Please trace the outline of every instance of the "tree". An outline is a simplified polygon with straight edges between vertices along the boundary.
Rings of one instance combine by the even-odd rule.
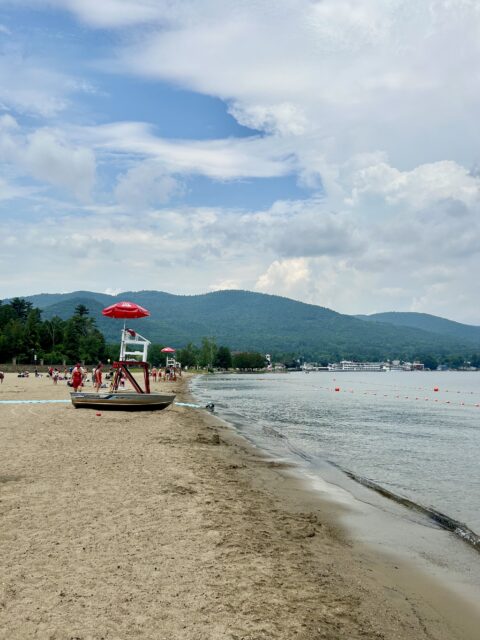
[[[229,348],[221,345],[218,349],[214,362],[215,367],[223,369],[230,369],[232,366],[232,356]]]
[[[50,320],[46,320],[43,324],[44,344],[44,349],[55,349],[56,344],[63,341],[63,336],[65,328],[65,323],[59,316],[53,316]]]
[[[199,349],[190,341],[184,348],[180,350],[178,354],[179,360],[183,367],[191,367],[198,366],[199,362]]]
[[[41,323],[41,313],[39,309],[32,309],[29,312],[25,323],[24,332],[24,349],[29,355],[38,352],[40,345]]]
[[[15,297],[10,303],[10,307],[11,307],[16,318],[22,322],[26,321],[28,314],[33,307],[32,303],[27,301],[22,298]]]
[[[152,344],[149,348],[148,357],[149,361],[153,364],[159,366],[165,366],[166,362],[166,354],[161,351],[166,345],[161,344]]]
[[[233,359],[233,367],[238,369],[247,370],[259,369],[265,367],[265,358],[262,354],[255,352],[243,352],[241,353],[234,354]]]
[[[77,304],[75,308],[74,315],[77,316],[81,317],[88,316],[89,314],[89,309],[83,304]]]
[[[478,368],[480,367],[480,355],[479,353],[475,353],[471,355],[470,362],[471,366]]]
[[[217,351],[217,346],[213,339],[211,339],[204,337],[202,340],[202,344],[200,350],[199,358],[199,362],[200,366],[209,368],[213,367],[213,365]]]
[[[88,362],[105,359],[106,354],[105,342],[103,334],[97,329],[95,319],[88,317],[89,312],[85,305],[77,305],[74,315],[66,322],[64,334],[64,341],[63,350],[70,362],[77,360]]]
[[[421,354],[423,355],[419,356],[418,360],[423,363],[426,369],[435,370],[436,370],[437,367],[439,363],[437,359],[431,355],[427,354]]]

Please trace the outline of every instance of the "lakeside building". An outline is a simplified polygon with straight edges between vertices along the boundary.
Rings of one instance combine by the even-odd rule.
[[[328,371],[375,371],[377,372],[382,371],[386,371],[385,364],[380,362],[358,362],[343,360],[339,363],[328,364]]]
[[[364,371],[376,372],[397,371],[422,371],[425,369],[424,364],[416,361],[412,362],[401,362],[397,360],[390,362],[359,362],[343,360],[338,363],[328,364],[328,371],[338,372],[341,371],[359,372]]]

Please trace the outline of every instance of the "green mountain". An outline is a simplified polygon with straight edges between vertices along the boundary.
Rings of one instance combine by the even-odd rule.
[[[360,319],[376,322],[386,323],[400,327],[410,327],[446,336],[450,336],[465,341],[470,341],[476,343],[480,342],[480,326],[467,325],[439,317],[428,314],[411,312],[385,312],[368,315],[360,315],[354,316]]]
[[[47,319],[55,315],[66,318],[71,316],[77,304],[85,304],[109,342],[118,342],[123,321],[104,318],[101,314],[102,308],[119,300],[131,300],[148,309],[152,313],[150,317],[128,323],[129,326],[155,342],[180,348],[190,341],[199,344],[203,337],[214,338],[217,344],[227,346],[234,350],[255,350],[277,354],[292,354],[310,359],[334,360],[344,358],[369,359],[400,358],[405,359],[422,358],[426,353],[440,358],[451,355],[469,355],[480,348],[480,337],[473,331],[472,336],[448,335],[418,327],[398,326],[382,322],[361,319],[337,313],[329,309],[276,296],[245,291],[228,290],[201,295],[181,296],[155,291],[125,292],[115,296],[83,291],[64,294],[44,294],[28,297],[31,302],[43,310],[43,317]]]

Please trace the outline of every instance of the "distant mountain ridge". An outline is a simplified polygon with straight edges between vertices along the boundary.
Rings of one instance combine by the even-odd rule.
[[[463,339],[475,341],[480,341],[480,326],[468,325],[457,322],[429,314],[413,312],[384,312],[367,315],[356,315],[357,318],[368,321],[386,323],[401,327],[408,327],[415,328],[443,335],[451,336],[459,339]]]
[[[77,304],[86,305],[108,341],[118,342],[122,321],[102,317],[101,309],[119,300],[131,300],[149,309],[151,316],[128,324],[154,342],[180,348],[190,341],[199,344],[203,337],[214,338],[216,342],[236,350],[255,350],[277,354],[295,354],[306,358],[331,360],[345,358],[372,359],[397,358],[412,359],[428,353],[439,356],[451,354],[468,354],[480,349],[480,327],[471,327],[432,316],[427,316],[438,321],[435,325],[436,330],[392,322],[383,317],[395,316],[393,320],[403,320],[395,314],[379,314],[363,317],[348,316],[326,308],[272,295],[239,290],[226,290],[206,294],[185,296],[156,291],[123,292],[115,296],[96,292],[80,291],[62,294],[40,294],[25,298],[44,311],[42,316],[47,319],[57,315],[62,318],[71,317]],[[471,329],[457,334],[448,332],[451,328],[449,323]]]

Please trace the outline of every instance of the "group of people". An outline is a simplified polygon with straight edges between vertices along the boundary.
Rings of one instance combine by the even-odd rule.
[[[177,369],[173,367],[166,367],[163,373],[163,379],[166,381],[176,381],[177,378]],[[154,365],[149,372],[154,382],[158,381],[156,380],[162,381],[162,370],[159,366],[158,370]],[[178,369],[178,375],[182,376],[181,375],[181,371]]]
[[[66,368],[64,369],[63,374],[60,372],[58,368],[49,367],[48,369],[48,373],[49,377],[53,380],[54,384],[58,384],[58,380],[68,380],[68,373]],[[39,377],[40,375],[37,369],[35,369],[35,377]]]
[[[55,385],[60,380],[67,380],[67,384],[72,387],[75,392],[82,388],[87,380],[88,372],[79,362],[69,370],[64,369],[63,374],[57,367],[49,367],[48,371],[48,375],[52,380]],[[149,371],[153,381],[162,380],[162,372],[164,381],[175,381],[178,373],[174,367],[166,367],[163,373],[161,368],[154,367]],[[97,393],[103,385],[103,365],[100,361],[92,371],[92,382]],[[28,377],[29,371],[19,372],[18,377]],[[120,387],[125,387],[125,379],[122,374],[120,381]],[[2,384],[4,379],[4,372],[0,371],[0,384]],[[35,377],[40,377],[41,375],[35,367]],[[106,378],[110,378],[110,374],[107,373]]]
[[[71,379],[70,383],[76,393],[79,388],[83,387],[87,377],[87,371],[82,367],[80,363],[77,363],[71,372]],[[100,361],[92,371],[92,382],[97,393],[103,385],[103,365]]]

